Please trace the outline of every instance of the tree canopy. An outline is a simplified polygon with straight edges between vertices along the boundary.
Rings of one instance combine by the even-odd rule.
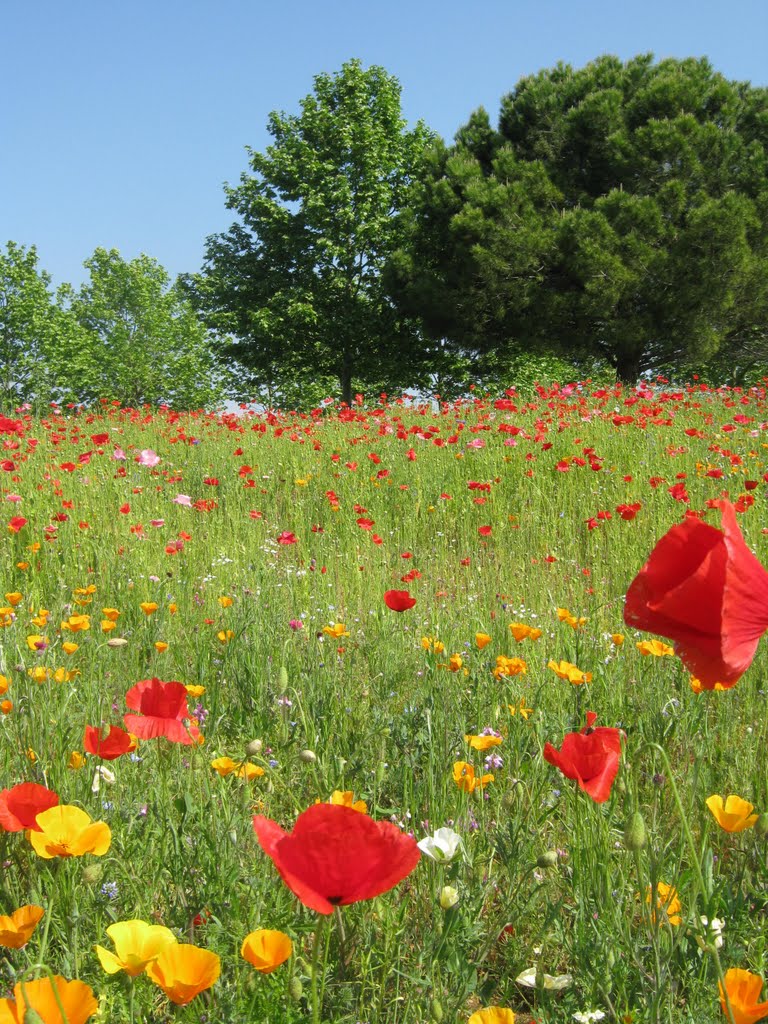
[[[248,386],[279,393],[292,383],[335,382],[344,400],[350,403],[355,383],[387,388],[417,384],[434,366],[434,346],[422,345],[412,319],[397,312],[381,285],[381,269],[403,239],[401,223],[394,216],[406,204],[410,183],[418,175],[430,134],[421,123],[410,131],[401,115],[399,82],[380,67],[364,68],[354,59],[335,74],[320,74],[314,80],[314,91],[301,101],[299,114],[272,112],[267,128],[274,141],[263,154],[249,150],[250,170],[242,175],[238,186],[226,188],[227,206],[241,218],[228,232],[208,238],[204,270],[186,281],[208,325],[231,340],[226,350],[249,370]]]
[[[605,357],[623,379],[634,381],[642,370],[664,362],[703,360],[744,336],[754,337],[757,324],[765,326],[768,259],[768,91],[724,79],[703,59],[653,61],[649,54],[626,62],[604,56],[578,71],[565,64],[524,79],[503,100],[496,130],[485,111],[477,110],[450,147],[437,143],[410,209],[401,217],[408,242],[394,254],[386,274],[389,288],[403,314],[419,315],[429,337],[446,339],[457,350],[502,364],[519,351],[551,351]]]

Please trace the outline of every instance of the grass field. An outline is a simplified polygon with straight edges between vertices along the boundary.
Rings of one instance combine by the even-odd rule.
[[[522,1021],[696,1022],[722,1020],[717,977],[730,968],[768,972],[768,850],[764,817],[742,831],[725,831],[705,804],[710,795],[739,795],[759,814],[768,810],[768,727],[765,648],[732,690],[695,692],[682,661],[623,624],[624,594],[662,534],[694,511],[719,528],[718,499],[729,496],[748,545],[768,564],[768,521],[765,516],[768,413],[764,390],[665,389],[661,385],[629,391],[554,386],[534,394],[422,407],[400,402],[299,415],[215,415],[115,408],[0,418],[0,641],[2,828],[10,824],[7,791],[35,782],[104,825],[83,834],[68,810],[47,838],[36,817],[0,834],[2,914],[30,905],[46,911],[24,946],[3,949],[0,1021],[21,1021],[12,986],[47,973],[81,981],[68,1020],[149,1021],[407,1023],[510,1020],[481,1008],[509,1008]],[[462,841],[445,861],[427,854],[387,892],[318,914],[289,890],[254,832],[254,814],[291,830],[298,815],[336,793],[365,803],[368,815],[419,841],[449,827]],[[621,730],[619,773],[599,803],[542,755],[585,726],[589,710],[600,727]],[[165,990],[158,971],[107,974],[93,946],[115,951],[107,927],[134,919],[167,928]],[[289,935],[293,954],[268,974],[240,956],[245,937],[262,928]],[[86,751],[86,726],[146,733],[112,761]],[[387,872],[337,836],[325,836],[324,858],[350,856],[370,887]],[[154,678],[188,688],[156,691],[162,714],[141,703]],[[166,960],[173,938],[183,945],[184,966]],[[391,592],[406,591],[416,604],[396,611]],[[0,921],[0,937],[13,946],[13,925]],[[187,944],[216,954],[216,958],[202,962]]]

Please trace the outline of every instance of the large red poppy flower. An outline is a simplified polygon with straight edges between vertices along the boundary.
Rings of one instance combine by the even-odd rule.
[[[304,905],[320,913],[331,914],[334,907],[372,898],[391,889],[406,877],[419,862],[420,852],[414,839],[389,822],[377,821],[349,807],[320,803],[310,807],[299,816],[292,832],[287,834],[276,822],[262,816],[254,816],[253,825],[260,844],[273,861],[285,883]]]
[[[187,703],[187,692],[185,686],[177,681],[163,682],[156,678],[141,681],[131,688],[126,695],[126,705],[141,714],[125,714],[124,723],[129,732],[142,739],[164,737],[173,742],[190,745],[198,740],[199,732],[195,726],[184,727],[183,720],[189,719],[190,715]]]
[[[0,828],[8,832],[16,832],[29,829],[36,831],[41,831],[36,819],[37,815],[59,804],[59,795],[39,784],[30,782],[20,784],[0,792]]]
[[[676,653],[707,690],[719,683],[732,686],[751,664],[760,638],[768,627],[768,573],[748,548],[739,529],[733,507],[728,501],[721,501],[722,531],[695,518],[687,518],[663,536],[630,586],[626,595],[624,618],[628,625],[666,637],[673,641]]]
[[[133,748],[134,742],[129,734],[117,726],[110,725],[108,734],[102,738],[102,729],[87,724],[85,731],[83,745],[85,751],[104,760],[114,760],[127,753]]]
[[[397,612],[401,612],[409,609],[415,606],[417,599],[412,597],[407,590],[387,590],[384,595],[384,601],[388,608]]]
[[[546,760],[560,770],[567,778],[572,779],[597,803],[603,803],[609,798],[612,784],[618,771],[621,749],[621,733],[619,729],[606,727],[592,728],[597,717],[594,712],[587,712],[587,726],[580,731],[566,734],[559,751],[549,743],[544,745],[543,755]]]

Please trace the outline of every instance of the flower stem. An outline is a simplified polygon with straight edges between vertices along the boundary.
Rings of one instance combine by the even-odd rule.
[[[318,971],[320,955],[320,950],[325,929],[325,916],[319,916],[316,927],[313,942],[311,966],[311,992],[312,1014],[312,1024],[321,1024],[321,1013],[320,1000],[318,992]]]

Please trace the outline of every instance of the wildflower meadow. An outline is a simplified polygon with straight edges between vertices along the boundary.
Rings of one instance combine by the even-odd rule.
[[[768,627],[768,398],[765,390],[658,383],[637,386],[556,385],[445,404],[401,399],[322,406],[310,413],[186,413],[109,405],[0,416],[0,843],[2,867],[0,1024],[111,1022],[398,1024],[496,1024],[752,1022],[768,1015],[768,724],[764,632]]]

